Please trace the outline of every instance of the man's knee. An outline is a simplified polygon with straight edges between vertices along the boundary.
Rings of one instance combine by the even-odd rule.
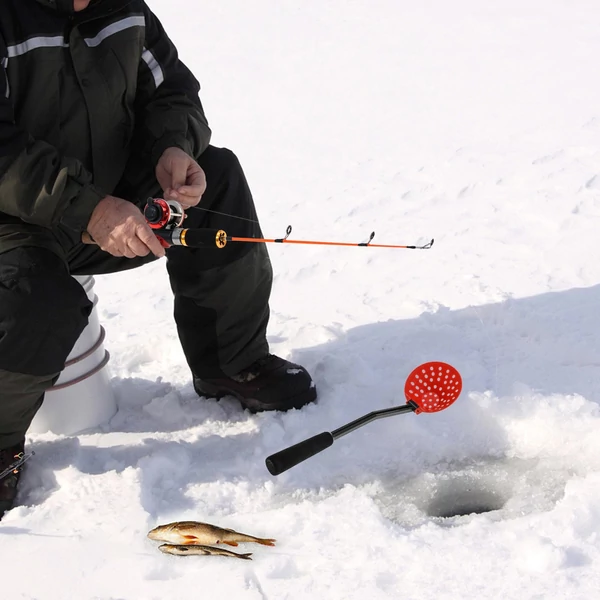
[[[242,174],[242,167],[236,155],[230,149],[212,146],[208,146],[202,154],[197,159],[198,163],[206,172],[219,173],[228,176]]]
[[[61,371],[68,355],[86,325],[93,306],[80,284],[70,275],[66,266],[58,256],[47,250],[41,248],[23,247],[0,254],[0,369],[13,372],[41,376]]]

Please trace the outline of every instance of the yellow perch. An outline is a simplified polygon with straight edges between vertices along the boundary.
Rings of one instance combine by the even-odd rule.
[[[166,542],[170,544],[179,545],[201,545],[224,544],[237,547],[238,543],[252,542],[268,546],[275,546],[276,539],[269,539],[259,538],[235,531],[231,529],[226,529],[206,523],[190,521],[183,521],[166,524],[156,527],[148,533],[148,538],[153,540]]]
[[[182,556],[201,555],[215,555],[233,557],[248,560],[252,560],[251,557],[252,553],[239,554],[225,549],[202,545],[184,545],[164,544],[158,547],[163,553]]]

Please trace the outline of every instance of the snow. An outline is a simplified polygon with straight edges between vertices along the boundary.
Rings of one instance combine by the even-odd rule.
[[[292,238],[360,242],[376,231],[375,244],[420,244],[436,239],[427,251],[273,245],[269,248],[275,272],[269,339],[273,352],[307,366],[320,392],[317,404],[287,413],[250,415],[233,400],[207,401],[196,397],[172,321],[172,300],[163,260],[129,273],[95,277],[118,412],[108,424],[78,436],[31,434],[28,447],[36,451],[21,485],[19,504],[0,523],[3,599],[151,600],[203,596],[252,599],[591,599],[600,586],[600,377],[600,263],[595,261],[600,179],[600,88],[597,75],[599,7],[590,0],[506,0],[502,3],[384,0],[177,2],[154,0],[150,3],[202,84],[201,97],[214,132],[213,144],[231,147],[244,165],[267,237],[281,237],[291,223]],[[263,462],[272,453],[321,432],[331,431],[366,413],[404,403],[404,381],[414,367],[429,360],[449,362],[461,372],[463,395],[445,412],[384,418],[337,440],[331,448],[274,478]],[[240,546],[253,554],[253,562],[216,557],[183,558],[161,554],[145,534],[156,525],[176,520],[200,520],[278,541],[276,548]]]

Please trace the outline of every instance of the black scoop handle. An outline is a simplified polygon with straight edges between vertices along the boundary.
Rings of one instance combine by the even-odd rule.
[[[334,441],[334,436],[329,432],[324,432],[319,434],[280,451],[270,456],[266,460],[266,464],[267,468],[272,475],[278,475],[331,446]]]

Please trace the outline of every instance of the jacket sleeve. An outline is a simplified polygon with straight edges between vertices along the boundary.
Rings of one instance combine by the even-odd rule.
[[[84,231],[95,207],[105,194],[92,185],[92,176],[78,160],[62,156],[53,145],[35,139],[16,124],[13,105],[10,96],[10,87],[7,74],[8,54],[5,42],[0,35],[0,211],[29,223],[49,228],[60,224],[74,231]]]
[[[142,154],[150,159],[154,166],[165,149],[171,146],[179,147],[193,157],[199,156],[209,144],[211,133],[199,96],[200,85],[188,68],[180,61],[175,47],[167,35],[158,19],[144,2],[145,32],[145,45],[138,73],[138,85],[136,103],[137,132]]]

